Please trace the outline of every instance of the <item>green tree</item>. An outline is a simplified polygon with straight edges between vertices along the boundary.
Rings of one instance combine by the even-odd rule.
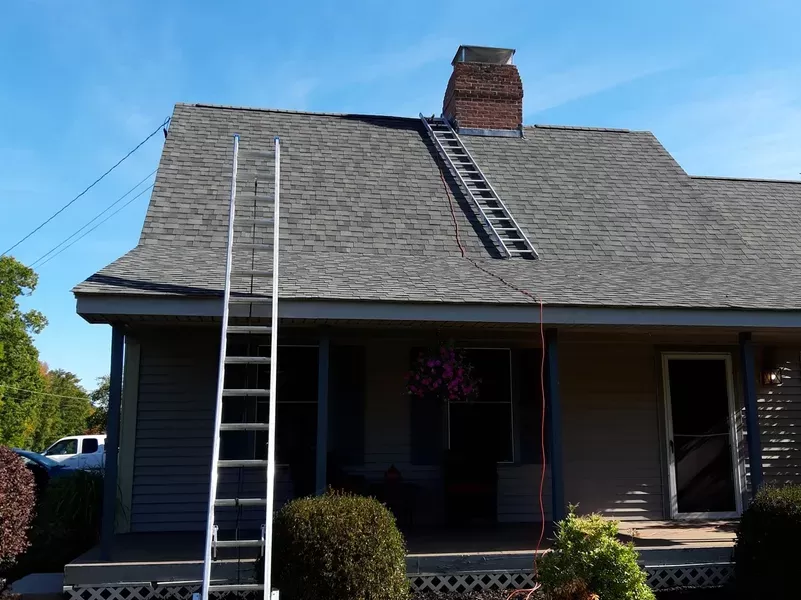
[[[42,449],[63,436],[82,434],[86,428],[86,421],[91,412],[92,408],[89,396],[85,389],[80,385],[80,381],[75,374],[61,369],[49,370],[44,364],[46,385],[45,390],[46,394],[42,394],[40,415],[34,436],[33,445],[36,449]]]
[[[17,300],[23,296],[29,296],[35,289],[38,278],[34,271],[9,256],[1,256],[0,261],[0,444],[27,447],[32,444],[40,414],[42,396],[36,392],[44,391],[46,383],[40,368],[37,350],[34,345],[32,336],[41,332],[47,323],[45,317],[37,310],[22,311]]]
[[[104,433],[106,430],[106,425],[108,413],[110,384],[110,377],[106,375],[97,379],[98,387],[90,393],[90,397],[92,405],[92,411],[87,420],[87,431],[91,433]]]

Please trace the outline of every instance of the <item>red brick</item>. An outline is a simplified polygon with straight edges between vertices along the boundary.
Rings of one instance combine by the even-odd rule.
[[[518,129],[522,124],[522,104],[523,92],[522,83],[516,66],[478,63],[456,63],[445,93],[443,104],[443,114],[456,122],[459,127],[466,128],[501,129]]]

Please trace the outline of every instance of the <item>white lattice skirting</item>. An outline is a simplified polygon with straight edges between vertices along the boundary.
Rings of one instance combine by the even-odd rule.
[[[461,592],[480,590],[528,589],[534,585],[532,571],[493,571],[483,572],[440,574],[418,574],[409,576],[412,591]],[[733,576],[733,565],[729,563],[707,563],[699,564],[654,566],[647,568],[649,586],[655,590],[668,590],[682,588],[721,587]],[[199,585],[191,583],[164,585],[151,585],[143,583],[115,586],[91,587],[65,586],[64,591],[68,600],[192,600],[192,593],[199,591]]]
[[[438,575],[434,574],[410,575],[412,591],[462,592],[480,590],[526,589],[532,587],[534,583],[532,571],[509,571],[503,572],[488,572],[458,573]],[[649,586],[655,590],[669,590],[682,588],[719,587],[725,584],[733,575],[733,565],[729,563],[709,563],[681,565],[655,566],[646,568]]]
[[[731,563],[707,563],[705,564],[673,565],[648,567],[648,585],[655,590],[667,590],[681,588],[703,588],[720,587],[726,583],[732,578],[735,566]]]

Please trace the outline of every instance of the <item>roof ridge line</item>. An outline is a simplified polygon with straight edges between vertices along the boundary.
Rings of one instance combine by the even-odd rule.
[[[548,124],[536,124],[525,127],[530,127],[544,129],[556,129],[561,130],[584,131],[601,132],[624,133],[632,133],[633,131],[629,129],[619,128],[610,128],[586,126],[555,125]]]
[[[204,108],[224,110],[231,110],[253,112],[262,112],[288,114],[341,117],[363,117],[406,120],[414,122],[418,122],[420,117],[413,117],[390,115],[358,113],[309,111],[290,109],[286,109],[240,106],[219,104],[178,102],[175,106],[180,106],[194,108]]]
[[[780,179],[760,178],[743,177],[723,176],[695,175],[689,175],[692,179],[709,180],[736,181],[744,181],[768,183],[778,183],[801,184],[801,180]]]

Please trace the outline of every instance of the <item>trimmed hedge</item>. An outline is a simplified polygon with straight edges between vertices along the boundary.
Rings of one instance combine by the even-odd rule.
[[[41,497],[30,535],[30,548],[20,559],[20,567],[29,572],[57,572],[63,570],[64,565],[82,554],[98,543],[100,536],[103,488],[103,477],[101,472],[79,470],[67,476],[52,480]]]
[[[293,500],[282,508],[275,521],[273,570],[276,587],[280,589],[282,600],[405,600],[410,596],[405,566],[405,543],[390,511],[375,499],[331,491],[322,496]]]
[[[745,599],[756,598],[801,598],[801,584],[797,578],[801,552],[801,485],[782,487],[767,486],[761,489],[741,518],[735,548],[735,574],[738,597]]]
[[[565,600],[597,598],[604,600],[654,600],[655,596],[647,584],[647,576],[637,563],[638,554],[632,544],[623,544],[618,539],[618,522],[606,520],[599,515],[577,516],[571,506],[569,515],[557,524],[557,529],[552,549],[538,561],[538,577],[546,597],[550,600]]]
[[[34,478],[33,474],[25,465],[22,459],[9,448],[0,446],[0,569],[7,567],[21,554],[28,548],[28,529],[33,518],[36,495]]]

